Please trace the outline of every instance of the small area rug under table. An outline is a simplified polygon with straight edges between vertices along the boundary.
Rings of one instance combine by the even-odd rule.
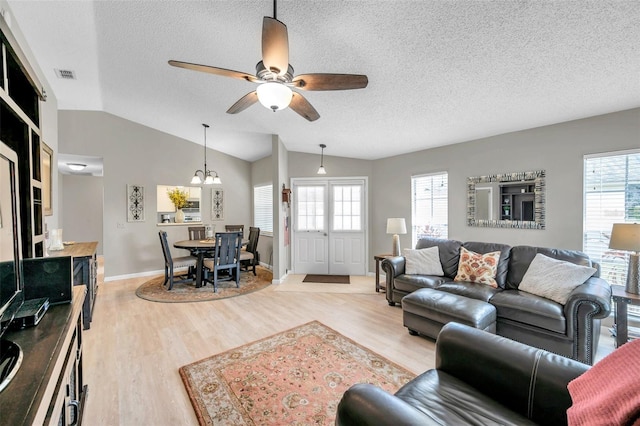
[[[393,393],[416,376],[412,373],[364,347],[317,321],[303,325],[182,367],[179,371],[188,393],[200,425],[255,425],[259,424],[290,425],[333,425],[339,400],[347,389],[354,384],[367,382]]]
[[[350,284],[350,279],[349,275],[333,275],[311,274],[307,274],[303,280],[303,282],[319,283],[342,284]]]
[[[164,275],[153,278],[139,286],[136,290],[136,295],[143,299],[155,302],[178,303],[208,301],[238,296],[260,290],[268,286],[272,283],[273,275],[269,269],[258,266],[256,269],[257,277],[250,271],[241,271],[239,289],[236,285],[235,281],[223,281],[218,284],[217,292],[215,294],[211,283],[197,289],[193,283],[186,283],[174,284],[172,290],[168,290],[163,285],[164,279]]]

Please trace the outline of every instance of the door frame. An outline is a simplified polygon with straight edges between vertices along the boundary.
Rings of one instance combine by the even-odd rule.
[[[368,192],[369,190],[369,180],[367,176],[344,176],[342,177],[312,177],[290,178],[290,188],[293,189],[295,184],[299,184],[325,182],[329,191],[332,182],[345,183],[356,181],[362,181],[364,187],[362,209],[363,216],[364,248],[363,256],[365,260],[364,265],[364,276],[368,275],[369,271],[369,198]],[[294,198],[291,203],[290,217],[291,223],[291,231],[290,241],[291,245],[290,252],[290,266],[294,274],[299,273],[294,270],[296,250],[295,244],[296,220],[297,216],[296,207],[296,201]],[[331,236],[331,229],[328,229],[328,241]],[[331,227],[331,218],[328,218],[329,228]],[[328,194],[328,202],[331,202],[332,197]]]

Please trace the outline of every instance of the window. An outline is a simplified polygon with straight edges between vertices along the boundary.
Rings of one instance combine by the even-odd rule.
[[[587,156],[584,160],[584,206],[583,229],[583,251],[601,265],[601,277],[613,285],[625,285],[628,261],[628,253],[609,249],[609,241],[613,223],[632,223],[640,221],[640,150],[620,153],[612,153]]]
[[[444,172],[434,174],[415,176],[411,177],[412,211],[412,244],[414,247],[419,239],[425,237],[448,238],[448,174]]]
[[[268,185],[254,186],[254,226],[259,228],[262,235],[273,235],[273,186],[269,183]]]

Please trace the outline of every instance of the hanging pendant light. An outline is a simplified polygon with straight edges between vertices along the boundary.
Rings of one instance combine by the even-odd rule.
[[[210,170],[207,169],[207,163],[206,159],[207,147],[206,132],[209,125],[203,123],[204,131],[204,169],[202,170],[199,169],[195,171],[193,178],[191,180],[191,184],[196,185],[204,184],[207,185],[217,184],[221,184],[221,180],[218,175],[216,171]]]
[[[321,148],[321,164],[317,172],[317,174],[325,175],[326,173],[326,171],[323,165],[323,153],[326,146],[325,144],[321,144],[319,145]]]

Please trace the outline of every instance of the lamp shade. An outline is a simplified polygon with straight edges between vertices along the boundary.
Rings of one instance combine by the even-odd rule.
[[[613,225],[609,246],[609,248],[617,250],[630,251],[636,252],[640,251],[640,224],[632,223],[617,223]]]
[[[291,101],[293,93],[292,93],[291,89],[283,84],[275,82],[268,82],[258,86],[257,91],[258,99],[263,106],[274,111],[281,110],[287,108]]]
[[[406,234],[407,232],[405,220],[404,218],[387,218],[387,227],[386,234]]]

